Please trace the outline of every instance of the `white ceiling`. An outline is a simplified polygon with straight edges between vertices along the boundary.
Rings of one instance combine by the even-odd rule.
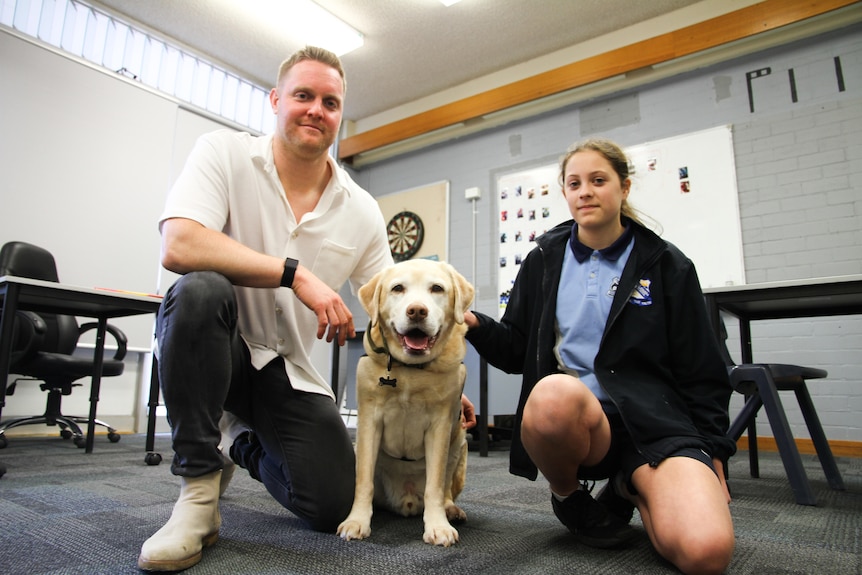
[[[364,34],[366,45],[342,57],[348,83],[344,119],[357,121],[479,78],[695,4],[701,0],[465,0],[447,9],[437,0],[316,0],[319,4]],[[256,21],[240,0],[99,0],[108,11],[165,34],[172,39],[266,88],[271,87],[280,62],[300,46],[280,33],[277,22]],[[741,4],[736,0],[727,4]]]

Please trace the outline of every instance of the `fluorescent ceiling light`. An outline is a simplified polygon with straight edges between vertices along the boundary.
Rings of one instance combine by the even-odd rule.
[[[318,46],[329,50],[340,56],[359,48],[364,44],[364,38],[362,34],[311,0],[246,0],[243,7],[254,11],[262,21],[273,27],[298,44]]]
[[[451,6],[459,2],[461,0],[439,0],[445,7]]]

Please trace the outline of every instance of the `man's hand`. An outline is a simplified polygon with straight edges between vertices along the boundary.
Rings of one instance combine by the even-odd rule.
[[[326,341],[330,342],[337,338],[339,346],[343,346],[348,338],[356,337],[352,314],[340,296],[333,290],[303,266],[298,265],[292,287],[295,294],[301,302],[315,313],[318,319],[317,339],[321,339],[326,332]]]
[[[477,421],[474,406],[467,396],[462,394],[461,399],[462,408],[461,411],[461,424],[464,429],[471,429],[477,425]]]

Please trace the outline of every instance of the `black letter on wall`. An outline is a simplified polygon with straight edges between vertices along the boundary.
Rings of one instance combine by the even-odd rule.
[[[834,59],[835,69],[838,86],[839,92],[845,91],[845,86],[842,67],[841,64],[840,57],[836,56]]]
[[[766,67],[761,69],[749,72],[746,73],[746,80],[749,100],[750,108],[750,112],[753,113],[754,111],[754,104],[752,88],[752,80],[758,78],[772,74],[771,73],[771,67]]]

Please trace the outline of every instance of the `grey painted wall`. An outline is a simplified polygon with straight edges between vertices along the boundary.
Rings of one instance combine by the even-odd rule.
[[[497,210],[494,189],[495,174],[548,163],[557,159],[569,144],[585,136],[601,134],[629,146],[728,124],[732,124],[747,283],[862,273],[862,27],[854,26],[831,34],[731,61],[655,84],[508,125],[362,168],[355,176],[373,195],[383,195],[442,180],[450,181],[450,261],[478,287],[476,309],[494,315],[497,308]],[[757,322],[753,327],[755,359],[762,361],[799,363],[826,368],[830,378],[809,384],[829,439],[862,441],[862,316]],[[520,379],[490,368],[490,414],[514,413]],[[464,197],[464,189],[479,186],[484,193],[477,204],[477,242],[473,247],[473,207]],[[792,397],[784,399],[796,437],[809,437]],[[470,356],[467,393],[478,402],[478,373],[475,355]],[[474,248],[478,262],[475,277],[471,277]],[[761,434],[772,435],[761,416]],[[730,350],[738,350],[738,341],[730,340]],[[742,404],[734,397],[732,413]]]

